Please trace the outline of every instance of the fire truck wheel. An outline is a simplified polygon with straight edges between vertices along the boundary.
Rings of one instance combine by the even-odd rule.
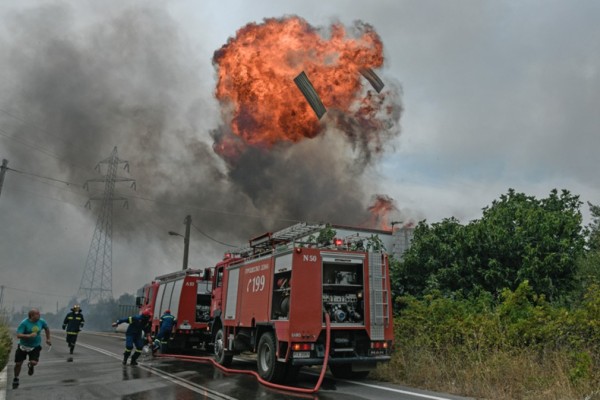
[[[215,336],[214,345],[214,351],[215,361],[221,365],[226,367],[230,366],[232,362],[233,356],[232,354],[227,354],[225,350],[224,343],[224,332],[222,328],[217,331]]]
[[[259,375],[264,379],[270,382],[280,382],[284,379],[286,371],[286,364],[277,361],[276,352],[276,342],[274,334],[271,332],[265,332],[260,338],[257,351],[257,367]]]

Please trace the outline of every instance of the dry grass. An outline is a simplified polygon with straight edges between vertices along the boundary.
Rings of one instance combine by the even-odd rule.
[[[455,352],[444,354],[435,354],[429,351],[406,350],[396,352],[391,362],[378,368],[373,377],[409,386],[483,399],[506,400],[600,400],[600,371],[591,367],[583,371],[584,377],[574,378],[574,369],[578,366],[572,355],[559,352],[552,352],[541,355],[535,352],[523,351],[513,354],[498,352],[484,356]]]

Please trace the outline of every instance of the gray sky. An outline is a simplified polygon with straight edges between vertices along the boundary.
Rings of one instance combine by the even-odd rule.
[[[89,195],[102,189],[93,185],[89,194],[79,186],[87,179],[99,176],[93,167],[118,145],[119,157],[130,162],[130,176],[137,180],[137,192],[118,184],[118,193],[131,196],[128,211],[115,202],[113,234],[113,294],[131,293],[154,276],[180,268],[183,249],[181,238],[166,235],[170,229],[183,233],[183,218],[190,213],[195,226],[216,240],[239,246],[250,236],[291,224],[295,220],[331,220],[338,223],[359,223],[373,194],[385,194],[395,200],[398,219],[435,222],[452,215],[465,222],[481,217],[481,210],[510,188],[543,198],[553,189],[567,189],[585,201],[600,202],[596,154],[599,148],[600,60],[600,3],[593,1],[310,1],[180,1],[25,1],[0,3],[0,158],[7,158],[11,168],[76,184],[70,185],[8,171],[0,200],[0,284],[5,285],[4,301],[7,306],[41,306],[47,312],[64,305],[79,287],[97,217],[98,203],[89,210],[83,207]],[[247,23],[296,14],[315,27],[328,27],[334,20],[350,27],[357,19],[372,25],[384,44],[384,66],[376,71],[390,90],[401,91],[401,132],[385,140],[385,151],[354,174],[347,173],[361,155],[333,130],[291,148],[276,148],[267,156],[248,152],[247,160],[232,170],[212,151],[212,135],[222,127],[222,110],[214,96],[216,77],[212,54]],[[189,264],[198,267],[213,265],[227,248],[193,228]],[[581,207],[587,220],[587,206]]]

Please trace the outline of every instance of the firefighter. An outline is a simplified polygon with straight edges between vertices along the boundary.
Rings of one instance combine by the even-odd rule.
[[[166,350],[166,346],[170,338],[171,333],[173,328],[176,324],[176,319],[168,308],[160,318],[160,324],[159,331],[155,338],[153,348],[153,352],[156,352],[160,347],[164,351]]]
[[[152,343],[150,335],[152,314],[149,310],[144,310],[141,315],[130,316],[125,318],[122,318],[113,323],[112,326],[115,327],[122,323],[127,322],[129,325],[126,332],[126,347],[122,364],[125,366],[130,355],[135,345],[135,352],[132,356],[130,365],[135,366],[144,346],[143,334],[145,334],[148,343]]]
[[[71,312],[67,314],[63,322],[62,329],[66,331],[66,341],[70,350],[70,354],[73,354],[78,334],[84,326],[85,321],[79,305],[75,304],[71,309]]]

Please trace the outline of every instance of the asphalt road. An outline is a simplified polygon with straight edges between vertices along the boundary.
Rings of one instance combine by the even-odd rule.
[[[33,376],[28,376],[26,365],[21,372],[19,389],[12,389],[14,348],[8,366],[6,400],[35,399],[53,400],[84,399],[162,400],[221,399],[286,399],[357,400],[367,399],[376,400],[391,399],[414,400],[458,400],[466,398],[423,391],[367,380],[359,382],[335,379],[328,374],[319,391],[315,395],[297,394],[290,392],[273,390],[262,385],[253,377],[245,374],[226,374],[209,363],[204,364],[149,356],[140,357],[140,365],[122,367],[121,362],[125,337],[121,334],[110,334],[81,332],[74,355],[70,356],[63,336],[53,332],[53,346],[51,350],[43,349],[39,364]],[[318,380],[318,370],[312,369],[300,374],[297,387],[313,388]],[[235,358],[233,368],[255,370],[254,363]]]

